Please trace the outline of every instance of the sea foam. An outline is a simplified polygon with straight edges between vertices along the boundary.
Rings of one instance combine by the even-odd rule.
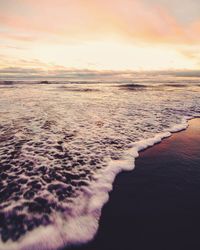
[[[93,239],[97,231],[103,205],[109,200],[109,196],[115,177],[119,172],[133,170],[135,165],[134,161],[141,151],[170,136],[174,132],[187,128],[187,120],[199,114],[199,90],[192,86],[175,89],[168,86],[152,86],[134,89],[111,84],[99,85],[65,85],[65,89],[59,85],[23,85],[11,90],[7,88],[2,90],[0,102],[0,158],[1,162],[0,195],[0,231],[1,237],[0,250],[31,250],[39,249],[43,250],[57,249],[64,246],[75,245],[85,243]]]
[[[168,132],[158,133],[152,138],[141,140],[132,144],[132,148],[126,151],[120,160],[111,161],[106,168],[97,174],[95,182],[91,183],[89,188],[85,188],[85,195],[89,194],[89,198],[87,206],[87,210],[84,215],[79,214],[64,221],[59,216],[55,218],[54,225],[43,227],[42,226],[28,233],[17,242],[16,243],[10,242],[0,245],[0,249],[5,250],[7,249],[12,250],[18,249],[23,250],[51,250],[56,249],[63,245],[76,245],[85,243],[93,239],[97,231],[102,208],[109,198],[109,193],[112,189],[113,182],[117,174],[122,171],[130,171],[134,169],[135,165],[135,159],[139,156],[139,152],[160,142],[165,138],[171,136],[171,133],[178,132],[187,128],[188,126],[187,120],[192,119],[192,117],[185,117],[181,124],[177,124],[170,128]]]

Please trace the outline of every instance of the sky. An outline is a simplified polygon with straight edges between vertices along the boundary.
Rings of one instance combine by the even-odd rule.
[[[0,76],[27,74],[34,75],[44,72],[52,74],[61,71],[71,72],[78,71],[131,71],[172,70],[200,70],[200,0],[55,0],[0,0]]]

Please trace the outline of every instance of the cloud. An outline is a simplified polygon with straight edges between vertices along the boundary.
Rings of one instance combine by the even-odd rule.
[[[200,31],[200,15],[197,9],[200,4],[198,0],[175,0],[171,1],[165,0],[59,0],[42,0],[38,1],[32,0],[0,0],[0,36],[1,40],[0,53],[5,56],[0,62],[0,67],[3,68],[18,65],[19,67],[40,68],[45,70],[50,67],[42,62],[60,64],[70,67],[82,68],[115,69],[126,69],[183,68],[197,68],[200,63],[199,55]],[[156,57],[156,61],[151,59]],[[40,60],[32,60],[35,58]],[[32,72],[32,75],[37,73]]]
[[[4,39],[19,41],[28,42],[33,42],[35,40],[34,36],[29,35],[17,34],[10,33],[6,32],[0,32],[0,37]]]
[[[200,70],[192,70],[188,71],[187,70],[183,71],[179,71],[171,73],[171,75],[173,75],[179,77],[192,77],[199,78],[200,76]]]
[[[193,23],[182,24],[171,11],[160,1],[149,1],[149,5],[145,0],[111,0],[107,1],[103,0],[59,0],[55,1],[49,0],[42,0],[38,1],[28,0],[14,0],[13,7],[5,4],[0,14],[0,22],[2,26],[7,28],[7,34],[1,34],[4,38],[16,40],[21,39],[25,41],[30,41],[36,39],[40,40],[44,39],[67,42],[66,41],[82,39],[84,40],[91,39],[99,39],[106,36],[111,37],[119,37],[123,39],[143,41],[143,42],[166,43],[196,43],[200,41],[198,20]],[[18,35],[13,35],[13,31],[18,32]],[[23,14],[21,13],[20,8],[23,8]],[[27,35],[21,35],[25,33]]]
[[[142,83],[150,83],[152,77],[152,82],[156,83],[156,78],[159,84],[161,81],[166,82],[166,76],[168,77],[172,76],[173,78],[176,77],[200,77],[200,70],[171,70],[145,71],[117,70],[106,70],[70,69],[59,65],[55,65],[47,68],[15,67],[6,67],[0,69],[0,80],[37,80],[35,81],[44,80],[55,81],[60,80],[64,81],[89,82],[112,82],[135,83],[139,83],[142,78]],[[155,78],[155,76],[163,76],[161,77]]]

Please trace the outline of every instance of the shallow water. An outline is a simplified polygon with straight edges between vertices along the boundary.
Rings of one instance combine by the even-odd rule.
[[[71,84],[63,83],[44,84],[16,83],[7,85],[1,83],[0,90],[0,161],[1,165],[0,184],[0,226],[1,242],[0,249],[56,249],[61,246],[86,242],[92,238],[97,230],[102,206],[108,199],[108,193],[112,188],[112,183],[116,174],[122,169],[132,169],[134,165],[134,156],[127,161],[126,152],[136,146],[137,141],[144,143],[158,134],[172,131],[172,128],[180,129],[185,127],[185,119],[191,117],[199,115],[200,107],[200,86],[198,80],[173,78],[163,83],[146,78],[142,78],[136,83],[117,83]],[[141,143],[137,150],[142,148]],[[148,144],[154,143],[157,139]],[[52,233],[54,237],[49,237]]]

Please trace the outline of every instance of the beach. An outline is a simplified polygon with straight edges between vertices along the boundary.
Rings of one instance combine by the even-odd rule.
[[[200,0],[75,0],[39,1],[27,0],[0,0],[0,197],[0,250],[200,250],[200,77]]]
[[[104,206],[100,220],[99,229],[95,239],[88,244],[71,248],[82,250],[130,250],[134,249],[139,250],[153,249],[166,250],[200,249],[199,229],[200,221],[200,198],[199,200],[200,191],[200,118],[189,120],[189,127],[185,130],[174,134],[170,137],[165,139],[160,143],[141,152],[136,160],[134,171],[120,173],[115,180],[112,192],[110,193],[109,202]]]
[[[172,132],[179,131],[187,128],[187,119],[199,116],[199,86],[193,80],[181,79],[171,78],[167,84],[153,77],[139,77],[140,84],[131,83],[72,83],[54,82],[50,83],[24,82],[2,83],[0,103],[0,160],[1,164],[0,183],[0,250],[20,250],[29,249],[51,250],[80,245],[93,250],[147,248],[147,245],[156,244],[162,249],[166,244],[165,236],[173,243],[171,231],[179,232],[177,225],[188,234],[188,225],[191,220],[189,212],[197,218],[199,187],[198,168],[199,162],[195,159],[199,158],[198,119],[192,120],[191,125],[186,131],[174,134],[169,139],[161,140],[170,136]],[[178,220],[177,224],[170,223],[170,218]],[[96,236],[96,241],[84,246]],[[181,233],[174,238],[182,237]],[[159,145],[153,145],[163,140]],[[193,235],[199,230],[193,230]],[[137,158],[139,150],[141,156]]]

